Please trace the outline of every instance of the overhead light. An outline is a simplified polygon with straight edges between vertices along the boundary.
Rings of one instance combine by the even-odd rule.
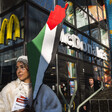
[[[4,60],[5,63],[18,59],[16,58],[10,58],[12,59]]]
[[[55,74],[50,74],[52,76]]]

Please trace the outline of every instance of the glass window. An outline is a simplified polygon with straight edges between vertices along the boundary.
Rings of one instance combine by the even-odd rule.
[[[64,8],[66,3],[65,0],[58,0],[58,5],[62,6]],[[56,0],[54,0],[54,1],[55,1]]]
[[[97,63],[97,58],[96,57],[92,57],[92,63],[98,64]]]
[[[93,6],[95,5],[91,6],[88,6],[89,13],[94,19],[98,21],[98,20],[97,7],[98,6]]]
[[[99,41],[101,41],[100,35],[100,31],[98,25],[99,24],[93,23],[95,24],[90,24],[90,28],[91,34],[92,37]]]
[[[100,6],[104,6],[102,5],[106,2],[103,0],[97,0],[97,2]]]
[[[86,43],[90,42],[89,41],[89,39],[83,35],[79,33],[77,35],[80,39],[80,41],[82,41]]]
[[[91,41],[91,44],[93,48],[97,47],[101,46],[100,45],[93,41]]]
[[[48,18],[48,16],[40,11],[30,6],[29,9],[29,36],[28,41],[30,41],[37,36],[37,35],[41,30],[44,26],[45,25]]]
[[[98,17],[99,21],[103,20],[104,18],[103,11],[102,7],[98,6],[98,10],[97,8],[98,12]]]
[[[9,1],[5,0],[1,0],[0,7],[2,12],[9,9],[11,7],[21,2],[23,0],[7,0]],[[2,4],[2,5],[1,6],[1,4]]]
[[[94,19],[98,21],[97,6],[97,4],[96,0],[87,0],[89,13]]]
[[[76,83],[75,82],[77,79],[76,67],[76,63],[75,62],[67,61],[69,59],[66,60],[63,56],[59,55],[58,66],[59,64],[58,68],[59,72],[58,71],[59,75],[60,83],[61,87],[59,91],[61,90],[61,92],[62,92],[64,96],[68,103],[69,99],[67,98],[71,98],[72,94],[73,95],[76,85],[75,86]],[[64,103],[65,103],[62,98],[61,102],[63,107],[64,107]],[[61,96],[60,96],[61,98],[63,97]]]
[[[63,77],[67,78],[65,77],[72,78],[76,78],[77,77],[76,72],[76,64],[72,62],[66,61],[63,60],[59,58],[59,76],[65,78]]]
[[[83,0],[76,0],[75,3],[76,3],[82,7],[86,7],[87,5],[87,4],[86,0],[81,1]]]
[[[103,64],[101,59],[97,59],[97,65],[99,65],[103,66]]]
[[[90,24],[92,24],[96,22],[93,18],[89,16],[89,20]]]
[[[111,71],[109,69],[105,69],[104,67],[103,71],[104,69],[104,78],[105,86],[108,87],[111,85]]]
[[[83,52],[77,51],[76,52],[76,57],[83,60],[83,59],[84,55],[83,57]]]
[[[104,19],[106,19],[106,12],[105,3],[103,6],[103,11]]]
[[[88,16],[84,11],[77,7],[76,10],[76,18],[77,28],[82,31],[89,35],[88,21]]]
[[[67,48],[64,44],[60,44],[58,47],[58,52],[60,52],[66,54],[67,52]]]
[[[61,37],[60,42],[61,42],[58,48],[58,51],[69,55],[75,57],[79,58],[80,59],[87,59],[85,60],[91,62],[91,57],[87,55],[91,54],[89,55],[93,54],[92,51],[91,41],[86,37],[80,34],[80,33],[76,35],[74,34],[70,35],[72,34],[66,33],[62,36]],[[83,56],[83,52],[88,53],[90,54],[86,55],[86,58],[83,57]]]
[[[91,56],[90,56],[85,53],[83,55],[83,60],[89,62],[91,62]]]
[[[54,8],[54,0],[33,0],[34,2],[45,8],[49,10],[53,10]]]
[[[5,51],[7,52],[0,53],[0,91],[1,89],[1,88],[7,84],[9,82],[17,78],[16,73],[16,62],[17,56],[18,58],[21,54],[22,56],[24,52],[23,51],[23,46],[12,50]]]
[[[101,43],[108,47],[109,47],[109,42],[108,31],[102,28],[100,28],[101,36]]]
[[[110,56],[110,52],[105,48],[103,48],[104,51],[106,55],[107,59],[108,60],[103,60],[103,63],[104,67],[109,68],[111,68],[110,61],[111,63]]]
[[[74,57],[76,56],[76,51],[72,49],[68,46],[63,44],[60,44],[58,47],[58,52],[60,52]]]
[[[55,93],[57,88],[56,85],[57,87],[56,82],[57,84],[56,75],[56,59],[54,59],[50,64],[47,69],[44,76],[44,83],[48,85],[50,88],[51,86],[51,88]]]
[[[99,80],[100,81],[104,79],[104,75],[103,70],[102,68],[97,66],[93,66],[94,76],[95,80]]]
[[[88,43],[89,41],[89,39],[87,37],[83,36],[83,40],[82,38],[83,42]]]
[[[68,2],[69,5],[68,6],[66,12],[66,20],[70,23],[74,25],[75,25],[75,20],[74,13],[74,9],[73,2]]]

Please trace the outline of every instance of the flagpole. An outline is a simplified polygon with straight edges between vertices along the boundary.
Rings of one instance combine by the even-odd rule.
[[[56,76],[57,84],[56,85],[57,91],[56,92],[58,97],[59,93],[59,78],[58,74],[59,76],[58,71],[58,54],[56,52]],[[58,3],[58,1],[56,0],[54,0],[54,9],[55,7]]]
[[[58,3],[58,1],[56,0],[54,0],[54,9],[55,7]]]
[[[58,54],[56,52],[56,73],[57,85],[56,83],[57,91],[57,97],[59,94],[59,74],[58,70],[59,72],[58,67]]]

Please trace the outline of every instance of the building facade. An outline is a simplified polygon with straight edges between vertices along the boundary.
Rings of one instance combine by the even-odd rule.
[[[88,78],[92,76],[96,81],[99,80],[104,82],[106,87],[111,85],[111,68],[110,47],[109,34],[108,30],[106,14],[105,5],[103,0],[66,0],[17,0],[19,1],[11,0],[1,0],[1,7],[0,18],[1,32],[4,34],[1,40],[3,43],[0,44],[0,87],[1,89],[9,82],[17,78],[16,73],[16,61],[17,57],[24,54],[27,55],[26,48],[26,44],[34,38],[40,31],[43,27],[46,22],[48,17],[51,10],[53,10],[55,5],[58,4],[64,7],[67,1],[69,5],[66,11],[66,18],[64,21],[61,38],[60,39],[60,45],[59,45],[55,60],[51,62],[45,74],[44,83],[48,84],[53,90],[57,95],[62,103],[63,107],[66,112],[67,108],[67,104],[66,102],[70,102],[76,88],[78,88],[76,96],[72,104],[72,110],[75,110],[77,105],[84,100],[84,93],[85,89],[88,84]],[[11,16],[12,18],[18,18],[20,27],[18,28],[20,31],[20,35],[15,37],[15,32],[16,30],[15,25],[18,21],[15,19],[12,20],[12,35],[10,39],[8,39],[7,34],[8,29],[5,25],[6,19],[10,21]],[[3,25],[3,21],[5,21],[4,23]],[[64,97],[66,99],[65,102]]]

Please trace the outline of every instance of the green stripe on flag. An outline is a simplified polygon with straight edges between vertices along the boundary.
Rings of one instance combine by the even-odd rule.
[[[32,41],[27,44],[27,48],[28,58],[29,67],[30,69],[29,70],[31,78],[33,89],[34,89],[36,79],[37,71],[38,67],[41,54],[42,45],[43,43],[44,37],[46,26],[46,24],[44,27],[37,36],[38,37],[35,37]]]

